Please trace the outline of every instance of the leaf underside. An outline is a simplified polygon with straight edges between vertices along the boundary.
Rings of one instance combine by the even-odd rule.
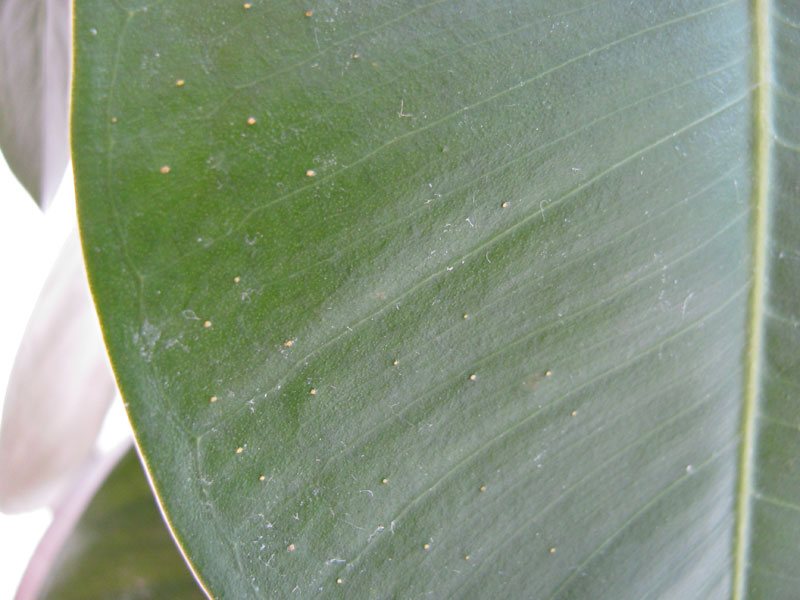
[[[296,597],[723,598],[732,595],[737,553],[748,552],[746,586],[752,597],[793,597],[800,532],[798,312],[797,182],[797,15],[788,2],[772,15],[776,72],[774,133],[755,126],[752,13],[744,1],[309,2],[194,3],[93,0],[76,6],[73,148],[84,251],[110,354],[145,459],[176,536],[210,593],[219,598]],[[765,324],[752,485],[738,487],[746,378],[758,349],[747,345],[751,323]],[[769,202],[772,229],[766,241],[751,233],[760,160],[753,141],[767,134],[774,153]],[[753,500],[749,544],[736,547],[738,489]],[[754,282],[769,281],[764,310],[752,313]],[[767,243],[768,268],[754,268],[754,246]]]

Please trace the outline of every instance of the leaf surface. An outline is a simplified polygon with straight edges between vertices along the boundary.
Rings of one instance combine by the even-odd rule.
[[[748,513],[751,529],[746,556],[746,587],[751,598],[795,598],[800,582],[795,565],[800,562],[800,381],[800,219],[800,77],[796,60],[800,53],[800,5],[789,0],[779,0],[766,23],[772,38],[770,59],[764,66],[768,74],[769,94],[762,100],[764,147],[760,149],[765,183],[762,201],[766,225],[760,244],[764,252],[761,276],[766,283],[760,310],[751,318],[760,320],[763,349],[757,367],[757,392],[751,425],[753,432],[750,479],[744,491],[749,499]]]
[[[203,7],[177,2],[86,2],[77,6],[74,155],[85,254],[109,349],[142,451],[169,520],[208,590],[218,598],[317,597],[701,598],[788,596],[798,553],[797,400],[797,280],[796,139],[778,157],[776,136],[797,132],[796,17],[745,2],[499,1],[460,2],[228,2]],[[781,435],[764,433],[769,418],[782,418]],[[778,87],[763,64],[786,67]],[[763,549],[780,533],[782,553]],[[777,505],[756,501],[768,488]]]

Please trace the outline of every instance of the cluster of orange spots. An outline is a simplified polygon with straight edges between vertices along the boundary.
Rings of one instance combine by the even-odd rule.
[[[311,10],[307,10],[304,12],[304,16],[307,17],[311,17],[313,13],[312,12]]]
[[[160,172],[163,174],[166,174],[170,172],[170,167],[166,165],[165,165],[160,168]]]
[[[479,489],[480,492],[485,492],[486,490],[486,486],[481,486]]]
[[[293,544],[289,544],[288,548],[287,546],[287,551],[289,552],[293,552],[295,549],[295,544],[291,543]]]
[[[203,325],[205,328],[209,328],[213,325],[212,324],[210,320],[205,320],[207,321],[204,321]]]
[[[252,116],[247,119],[247,124],[249,125],[253,125],[257,122],[256,121],[255,117],[252,117]]]
[[[289,339],[290,340],[286,340],[283,344],[283,346],[288,348],[289,347],[293,346],[294,342],[293,340]]]

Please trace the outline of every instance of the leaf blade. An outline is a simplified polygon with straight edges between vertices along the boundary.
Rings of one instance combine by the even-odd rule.
[[[125,14],[106,11],[118,55],[98,58],[84,36],[86,72],[110,69],[130,76],[132,95],[76,81],[83,98],[108,93],[113,126],[88,110],[76,128],[77,153],[97,145],[77,166],[83,228],[98,251],[88,256],[98,301],[144,455],[180,540],[209,588],[222,597],[257,597],[262,594],[401,595],[487,595],[501,590],[510,597],[640,597],[678,590],[701,597],[731,593],[739,432],[751,262],[751,16],[743,2],[652,3],[638,11],[620,3],[486,3],[459,10],[437,3],[404,9],[379,3],[316,7],[308,16],[288,5],[222,8],[202,19],[167,3],[156,13],[131,4]],[[91,164],[111,138],[115,156],[99,169]],[[162,211],[177,203],[184,211],[178,224]],[[125,200],[103,210],[96,199],[111,195]],[[153,145],[148,157],[138,152],[143,131]],[[139,76],[131,68],[144,59],[154,68]],[[241,60],[256,47],[259,61]]]
[[[771,38],[767,44],[764,88],[770,94],[761,132],[766,157],[765,176],[768,180],[769,202],[764,208],[769,234],[764,241],[764,278],[769,285],[764,293],[761,320],[763,347],[761,351],[757,409],[752,416],[753,438],[753,461],[759,467],[752,475],[749,489],[751,542],[745,565],[747,577],[744,597],[790,598],[796,594],[796,579],[792,565],[800,556],[797,549],[800,491],[793,458],[800,444],[800,424],[796,415],[799,395],[800,369],[795,357],[800,346],[800,315],[796,302],[800,273],[795,242],[800,225],[796,207],[796,198],[799,148],[796,124],[799,112],[796,97],[800,89],[791,57],[796,54],[800,37],[797,26],[800,14],[792,3],[777,1],[765,15]]]

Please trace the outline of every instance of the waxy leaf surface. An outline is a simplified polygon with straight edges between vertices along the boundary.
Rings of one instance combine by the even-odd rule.
[[[77,4],[73,147],[85,255],[112,362],[156,490],[177,537],[210,594],[220,598],[340,597],[345,598],[791,598],[796,591],[800,533],[798,307],[798,123],[800,12],[792,2],[651,1],[293,2],[87,1]]]

